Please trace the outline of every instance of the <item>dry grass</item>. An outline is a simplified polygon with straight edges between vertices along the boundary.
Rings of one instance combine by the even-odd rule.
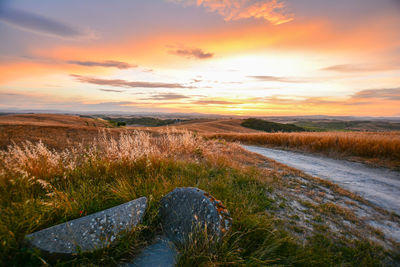
[[[0,149],[4,149],[12,143],[21,144],[26,141],[30,141],[35,143],[41,141],[52,148],[59,149],[63,149],[77,145],[81,143],[89,143],[98,136],[99,131],[106,129],[109,135],[116,137],[121,133],[130,133],[136,130],[146,131],[157,134],[168,129],[176,131],[188,130],[202,134],[211,133],[237,133],[258,132],[258,131],[243,127],[240,124],[243,120],[197,120],[172,126],[156,127],[137,127],[111,128],[110,124],[104,120],[98,119],[85,118],[77,116],[52,114],[22,114],[14,115],[0,116]]]
[[[51,126],[84,127],[110,127],[110,125],[107,121],[100,119],[95,119],[82,117],[73,115],[51,114],[15,114],[9,115],[0,116],[0,125],[20,125],[43,126]]]
[[[223,139],[227,141],[237,141],[248,144],[265,146],[319,153],[334,157],[357,157],[361,160],[374,164],[384,166],[388,166],[396,168],[400,168],[400,132],[304,132],[300,133],[262,133],[230,134],[212,134],[204,135],[208,138],[214,138]]]
[[[102,251],[81,255],[69,262],[59,262],[60,266],[70,265],[75,266],[110,266],[117,265],[120,259],[126,257],[129,250],[134,253],[160,230],[157,214],[159,199],[177,186],[194,186],[206,190],[226,204],[233,218],[233,225],[222,243],[217,245],[209,244],[207,240],[197,239],[181,251],[180,266],[252,266],[269,265],[330,266],[335,263],[352,267],[362,260],[365,266],[372,266],[381,263],[386,254],[381,248],[373,244],[343,240],[338,245],[327,237],[300,244],[290,235],[274,224],[275,218],[265,210],[272,203],[265,191],[272,190],[273,181],[280,175],[245,165],[241,162],[251,163],[251,155],[237,145],[215,140],[208,140],[187,131],[176,132],[166,131],[154,135],[146,132],[134,131],[114,136],[104,133],[91,142],[56,150],[52,149],[41,143],[26,142],[9,146],[7,150],[0,150],[0,261],[10,266],[39,266],[45,263],[40,254],[23,246],[23,238],[28,233],[88,214],[143,196],[148,196],[149,206],[143,224],[136,230],[121,239],[118,244]]]
[[[128,129],[124,130],[119,128],[114,128],[106,121],[99,119],[84,118],[79,116],[50,114],[22,114],[18,115],[14,115],[0,116],[0,149],[5,149],[11,144],[23,144],[26,140],[34,143],[41,142],[50,148],[63,149],[75,146],[82,143],[87,144],[92,142],[94,138],[98,137],[100,131],[106,131],[110,136],[117,137],[123,131],[134,131]]]
[[[214,133],[259,133],[260,131],[255,130],[241,126],[243,120],[239,119],[226,119],[222,120],[212,119],[208,120],[204,119],[199,119],[201,120],[196,120],[182,123],[170,126],[168,126],[169,128],[181,130],[183,129],[187,130],[201,134]],[[157,129],[163,129],[168,128],[164,126],[165,127],[157,127]]]
[[[155,206],[160,197],[178,186],[191,185],[196,187],[196,180],[210,177],[204,173],[207,164],[207,169],[214,171],[213,166],[228,166],[222,152],[232,148],[217,141],[205,142],[199,137],[187,132],[161,132],[156,137],[144,132],[135,131],[114,137],[104,133],[92,141],[91,145],[81,144],[62,150],[54,150],[41,143],[34,143],[27,141],[19,145],[11,145],[5,150],[0,150],[0,261],[20,266],[21,262],[38,260],[37,256],[33,251],[27,254],[22,242],[24,236],[33,231],[128,201],[141,196],[148,196],[153,210],[147,212],[150,225],[157,208]],[[157,225],[148,232],[157,231]],[[107,253],[101,257],[108,257]]]
[[[183,130],[177,132],[166,129],[155,129],[151,132],[137,131],[133,129],[107,129],[82,125],[83,118],[74,118],[75,124],[68,126],[68,122],[39,125],[32,123],[15,125],[3,123],[0,129],[0,139],[5,149],[0,151],[0,262],[10,266],[39,266],[45,263],[39,254],[24,247],[22,240],[26,234],[72,219],[117,205],[141,196],[148,196],[149,206],[143,224],[135,231],[122,238],[117,245],[98,252],[82,255],[70,262],[60,262],[61,267],[67,265],[114,266],[131,250],[134,254],[160,230],[157,214],[159,199],[177,186],[195,186],[207,191],[222,201],[230,211],[233,218],[232,229],[221,244],[214,245],[200,238],[181,251],[180,266],[255,266],[266,265],[331,266],[335,264],[346,266],[354,266],[361,262],[366,266],[380,265],[387,254],[381,248],[368,242],[343,239],[339,243],[327,236],[317,236],[300,245],[295,237],[281,229],[274,216],[266,210],[272,201],[266,193],[282,183],[281,176],[277,171],[260,169],[253,166],[265,163],[264,159],[242,149],[239,145],[219,140],[206,140],[202,136]],[[331,206],[325,212],[332,212]],[[334,209],[340,215],[342,210]]]

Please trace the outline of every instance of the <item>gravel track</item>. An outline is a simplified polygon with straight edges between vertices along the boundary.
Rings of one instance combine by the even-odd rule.
[[[280,150],[254,146],[246,146],[242,146],[249,151],[257,153],[289,166],[300,170],[309,175],[314,176],[331,181],[350,191],[359,195],[374,204],[382,208],[400,215],[400,173],[383,168],[372,168],[360,163],[353,162],[322,157],[295,152]]]

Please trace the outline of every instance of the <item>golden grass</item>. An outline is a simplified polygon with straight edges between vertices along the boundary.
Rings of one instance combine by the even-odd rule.
[[[187,131],[174,132],[167,130],[152,134],[141,131],[103,133],[90,142],[72,145],[63,149],[52,149],[41,142],[33,143],[28,141],[11,145],[5,150],[0,150],[0,262],[15,266],[39,266],[47,264],[38,252],[27,249],[22,242],[26,234],[143,196],[148,196],[149,206],[143,224],[114,246],[104,250],[83,255],[69,262],[60,262],[59,266],[117,266],[121,258],[125,257],[129,247],[135,253],[160,230],[157,214],[159,199],[177,186],[194,186],[206,190],[225,204],[233,217],[233,225],[222,243],[214,246],[206,240],[197,239],[189,246],[181,249],[180,266],[246,266],[285,265],[314,266],[330,266],[334,263],[345,266],[353,266],[361,262],[366,266],[374,266],[384,261],[385,253],[381,247],[361,241],[357,242],[346,240],[338,244],[327,236],[299,245],[292,236],[276,227],[274,217],[265,210],[271,203],[266,191],[277,177],[277,173],[242,165],[247,162],[253,164],[250,153],[240,148],[237,144],[216,140],[206,140],[200,136]]]
[[[223,139],[227,141],[237,141],[254,145],[259,145],[312,152],[322,153],[334,157],[359,157],[377,165],[385,165],[384,161],[394,167],[400,167],[400,132],[303,132],[299,133],[267,133],[209,134],[203,135],[209,138]]]
[[[169,126],[158,127],[154,129],[162,129],[169,128],[181,130],[183,129],[199,133],[199,134],[216,133],[259,133],[259,131],[241,126],[243,120],[239,119],[222,119],[224,120],[216,119],[200,119]]]
[[[189,130],[198,133],[207,138],[216,138],[256,145],[260,145],[307,152],[318,153],[333,157],[342,157],[369,163],[378,166],[400,168],[400,132],[314,132],[292,133],[265,133],[243,127],[239,124],[243,121],[239,119],[211,120],[196,120],[171,126],[159,127],[145,127],[108,128],[107,122],[100,120],[67,115],[41,114],[28,114],[26,115],[18,115],[0,116],[0,149],[4,149],[12,143],[19,144],[29,141],[35,143],[40,141],[52,148],[60,150],[82,144],[90,144],[93,139],[97,137],[100,131],[106,130],[108,135],[116,138],[122,133],[129,134],[138,129],[157,135],[168,130],[181,131]]]
[[[177,186],[196,186],[205,189],[229,205],[233,214],[237,214],[237,218],[244,217],[250,212],[260,211],[265,204],[264,187],[269,178],[254,177],[254,171],[250,169],[242,173],[238,163],[228,157],[240,148],[236,145],[214,140],[207,141],[199,136],[187,131],[176,132],[166,131],[153,135],[139,130],[114,137],[104,133],[96,138],[90,145],[82,144],[62,150],[54,150],[41,143],[26,142],[8,146],[7,150],[0,150],[0,238],[0,262],[11,262],[16,266],[23,265],[41,260],[40,256],[24,247],[23,238],[26,234],[46,227],[143,196],[148,196],[150,202],[141,236],[137,241],[119,244],[115,250],[98,252],[101,258],[98,263],[104,266],[104,262],[115,263],[115,257],[120,258],[128,249],[121,251],[119,247],[131,246],[139,242],[143,245],[143,235],[148,236],[159,230],[157,223],[157,204],[160,198]],[[85,264],[98,260],[96,254],[81,257]],[[243,182],[239,186],[233,177],[241,178]],[[72,265],[80,266],[79,261]],[[280,242],[278,237],[275,242]]]
[[[120,129],[111,128],[107,128],[111,126],[106,121],[69,115],[47,114],[20,114],[18,115],[12,115],[0,116],[0,149],[6,149],[8,145],[15,143],[20,144],[26,141],[30,141],[35,143],[41,141],[52,148],[62,149],[76,145],[83,142],[89,142],[98,136],[100,130],[108,129],[110,135],[117,136]]]
[[[9,115],[0,116],[0,125],[19,125],[52,126],[85,127],[110,127],[110,125],[106,120],[100,119],[87,118],[74,115],[50,114],[15,114]]]

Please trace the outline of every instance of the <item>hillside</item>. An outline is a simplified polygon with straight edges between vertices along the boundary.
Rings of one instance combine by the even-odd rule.
[[[166,129],[187,130],[202,134],[213,133],[217,134],[224,133],[259,133],[259,131],[243,127],[241,124],[244,120],[236,119],[199,119],[182,122],[171,125],[154,127],[130,127],[116,128],[108,121],[98,118],[85,117],[70,115],[48,114],[14,114],[8,115],[0,116],[0,149],[4,148],[12,142],[19,144],[25,141],[29,141],[33,142],[42,141],[53,148],[62,149],[81,142],[92,141],[100,132],[105,130],[112,135],[116,136],[123,132],[129,132],[137,130],[146,130],[152,132],[158,132]]]
[[[77,144],[81,142],[90,141],[99,134],[99,131],[106,130],[112,134],[115,134],[120,130],[116,128],[110,128],[111,126],[108,122],[101,119],[84,118],[79,116],[52,114],[16,114],[0,116],[0,149],[4,149],[13,142],[17,144],[27,141],[35,142],[42,141],[49,146],[53,148],[58,148],[62,149],[74,144]]]
[[[116,117],[102,116],[101,118],[110,122],[114,124],[116,124],[120,123],[121,125],[134,126],[144,126],[153,127],[169,125],[182,121],[183,120],[177,119],[162,119],[151,117]]]
[[[110,127],[111,125],[106,121],[102,119],[95,119],[91,118],[72,115],[52,114],[14,114],[8,115],[0,116],[0,125],[20,125],[43,126],[54,126],[77,127]]]
[[[174,129],[185,129],[202,134],[209,133],[259,133],[260,131],[255,130],[244,127],[240,124],[244,121],[240,119],[200,119],[196,120],[192,120],[187,122],[180,123],[173,126],[169,126],[169,128]]]

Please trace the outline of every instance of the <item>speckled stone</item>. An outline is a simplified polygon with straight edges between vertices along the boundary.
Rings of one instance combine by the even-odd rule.
[[[207,229],[208,234],[210,234],[218,238],[222,237],[231,226],[231,218],[228,211],[221,202],[213,197],[208,193],[197,188],[189,187],[183,188],[176,188],[162,199],[160,203],[160,215],[164,233],[170,240],[177,244],[185,243],[188,239],[191,233],[201,230]]]
[[[25,238],[30,245],[39,249],[49,255],[71,255],[80,251],[84,252],[91,251],[109,246],[117,237],[120,232],[124,230],[129,231],[141,221],[145,212],[147,205],[147,197],[142,197],[121,205],[86,216],[41,230],[28,235]]]

